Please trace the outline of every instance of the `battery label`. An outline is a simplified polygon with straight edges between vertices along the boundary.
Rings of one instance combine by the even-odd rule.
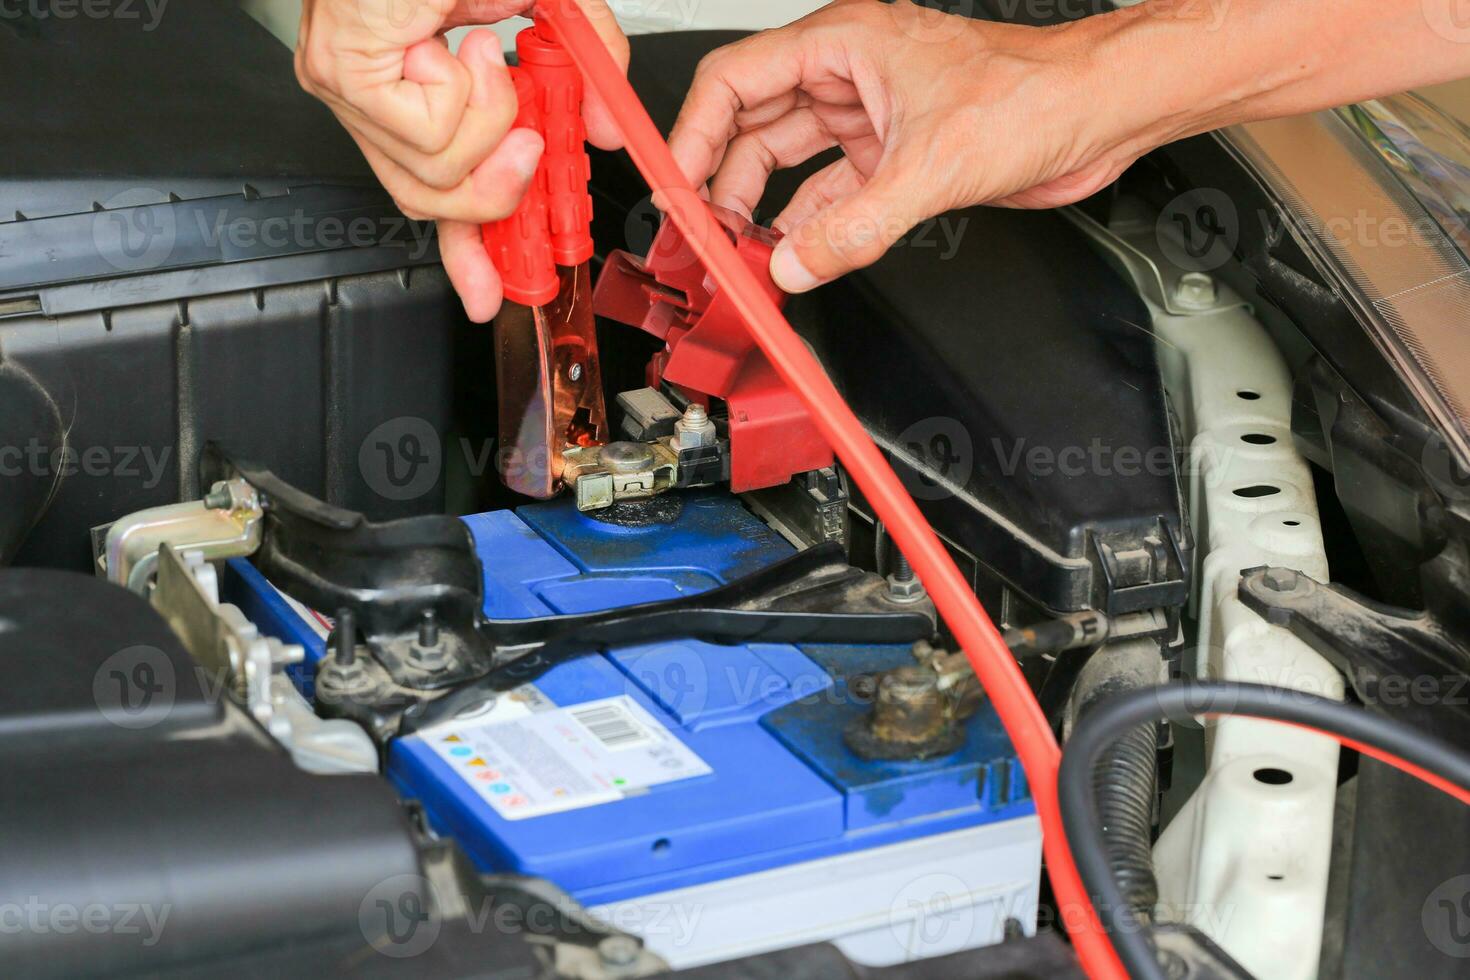
[[[631,697],[625,695],[564,707],[515,713],[492,711],[480,719],[455,718],[418,735],[504,819],[516,820],[616,801],[660,784],[710,774],[713,770]]]

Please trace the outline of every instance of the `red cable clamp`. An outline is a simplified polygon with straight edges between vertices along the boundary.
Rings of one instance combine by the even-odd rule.
[[[833,465],[833,453],[798,396],[782,381],[752,337],[727,294],[718,289],[675,222],[664,221],[645,259],[615,250],[608,257],[592,296],[595,313],[637,327],[665,341],[665,348],[650,361],[648,384],[657,388],[662,381],[677,386],[703,403],[711,396],[723,399],[728,407],[732,491],[741,492],[786,483],[794,474]],[[779,307],[786,297],[769,276],[769,260],[778,236],[726,209],[710,207],[721,228],[767,294]]]
[[[547,35],[539,24],[519,32],[516,43],[519,66],[510,68],[519,107],[513,127],[533,129],[543,137],[545,148],[534,177],[517,209],[507,218],[482,225],[482,239],[502,278],[504,297],[525,306],[541,306],[550,303],[558,293],[556,266],[576,267],[592,258],[590,164],[585,148],[585,129],[581,113],[583,77],[563,47]]]

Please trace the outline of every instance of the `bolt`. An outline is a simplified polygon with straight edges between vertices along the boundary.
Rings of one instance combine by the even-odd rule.
[[[582,378],[583,372],[583,366],[579,363],[575,362],[570,365],[568,372],[568,377],[573,382],[577,382]]]
[[[276,638],[271,637],[267,640],[272,666],[290,666],[304,662],[305,652],[301,645],[283,643]]]
[[[418,645],[427,648],[432,648],[438,646],[440,641],[439,632],[435,611],[431,609],[424,609],[418,629]]]
[[[415,642],[409,646],[408,656],[413,665],[424,670],[437,670],[446,667],[450,660],[450,650],[441,640],[439,625],[434,610],[426,608],[421,615]]]
[[[214,510],[225,509],[231,509],[234,504],[234,498],[229,484],[225,481],[218,481],[212,485],[209,492],[204,496],[203,501],[206,508]]]
[[[1290,592],[1295,590],[1299,587],[1301,577],[1299,572],[1289,569],[1272,567],[1267,569],[1262,576],[1262,581],[1267,588],[1276,592]]]
[[[333,636],[333,656],[321,663],[317,677],[317,693],[325,704],[341,704],[349,702],[371,705],[380,693],[376,679],[361,659],[356,657],[356,630],[354,613],[346,607],[337,610],[335,632]]]
[[[1215,305],[1218,295],[1216,283],[1212,277],[1202,272],[1185,272],[1175,285],[1174,298],[1180,305],[1193,309],[1207,309]]]
[[[636,963],[641,953],[639,943],[634,938],[624,935],[611,935],[600,940],[597,947],[599,958],[605,966],[626,968]]]
[[[716,428],[703,405],[691,402],[674,426],[674,444],[679,449],[696,449],[714,445],[717,439]]]
[[[351,609],[344,607],[336,612],[335,660],[338,664],[344,667],[352,666],[355,660],[356,634],[355,617]]]
[[[893,570],[887,577],[889,599],[899,602],[915,602],[925,598],[927,594],[923,585],[917,578],[906,556],[895,546],[893,554]]]

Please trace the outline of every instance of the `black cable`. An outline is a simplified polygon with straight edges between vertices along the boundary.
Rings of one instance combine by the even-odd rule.
[[[1139,690],[1097,701],[1081,716],[1066,745],[1058,776],[1059,805],[1067,838],[1077,868],[1122,963],[1134,980],[1169,980],[1156,956],[1148,925],[1138,920],[1112,873],[1105,838],[1098,822],[1093,774],[1103,753],[1126,732],[1162,718],[1184,724],[1195,724],[1196,715],[1240,715],[1296,724],[1328,734],[1344,736],[1414,764],[1440,778],[1463,787],[1470,787],[1470,755],[1454,746],[1398,720],[1304,692],[1262,685],[1215,682],[1181,683]]]
[[[1158,790],[1158,727],[1156,723],[1143,725],[1121,734],[1103,754],[1093,773],[1094,796],[1099,826],[1103,829],[1112,868],[1112,876],[1129,906],[1142,922],[1152,922],[1159,895],[1152,853],[1153,818]]]

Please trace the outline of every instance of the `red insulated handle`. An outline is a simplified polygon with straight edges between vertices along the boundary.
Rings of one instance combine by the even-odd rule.
[[[578,266],[593,257],[593,243],[590,228],[593,202],[589,193],[590,161],[585,148],[585,128],[582,115],[583,77],[566,50],[553,38],[550,29],[540,21],[517,34],[518,64],[534,79],[545,149],[540,166],[549,214],[552,252],[557,265]]]
[[[506,218],[482,225],[482,241],[501,276],[505,298],[527,306],[544,305],[554,300],[559,290],[542,172],[540,167],[516,210]],[[518,109],[514,127],[542,130],[535,83],[529,72],[513,67],[510,71],[518,102]]]

